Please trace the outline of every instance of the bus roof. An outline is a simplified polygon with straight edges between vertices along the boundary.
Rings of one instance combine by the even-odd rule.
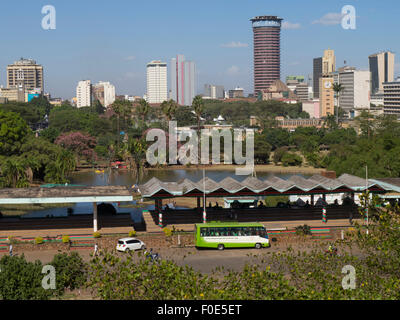
[[[252,222],[254,223],[250,223],[242,222],[244,223],[236,222],[211,222],[209,223],[205,223],[197,224],[194,226],[199,227],[238,227],[236,226],[245,227],[260,227],[260,226],[264,227],[264,225],[260,223]]]

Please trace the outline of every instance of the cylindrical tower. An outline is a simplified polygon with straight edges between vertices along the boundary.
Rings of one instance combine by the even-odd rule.
[[[283,19],[276,16],[258,16],[251,19],[252,23],[254,38],[254,91],[256,95],[263,90],[268,88],[274,81],[280,79],[280,41],[281,23]]]

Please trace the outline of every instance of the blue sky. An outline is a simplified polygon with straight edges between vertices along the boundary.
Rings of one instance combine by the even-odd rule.
[[[396,0],[373,1],[369,0],[348,1],[294,0],[204,0],[200,1],[166,0],[139,1],[135,0],[106,1],[102,0],[49,0],[43,1],[21,0],[17,2],[9,1],[2,3],[0,25],[2,35],[0,45],[0,84],[6,85],[6,66],[21,57],[32,58],[45,67],[45,91],[51,93],[53,97],[72,98],[78,81],[84,79],[111,81],[116,87],[117,94],[144,95],[146,88],[146,63],[157,58],[167,62],[177,54],[184,54],[187,59],[196,61],[198,72],[198,89],[201,94],[205,83],[222,84],[228,89],[241,85],[248,94],[253,91],[252,68],[252,32],[250,18],[259,15],[279,15],[286,23],[281,36],[282,56],[282,80],[288,75],[312,75],[312,58],[321,56],[325,48],[334,49],[337,57],[337,66],[342,66],[345,59],[349,65],[364,69],[368,69],[368,55],[383,50],[391,50],[399,54],[400,40],[399,31],[400,2]],[[340,23],[340,15],[343,5],[352,5],[356,8],[357,30],[344,30]],[[41,12],[43,5],[53,5],[56,9],[56,30],[43,30],[41,26],[43,16]],[[396,74],[400,73],[399,57],[396,55]]]

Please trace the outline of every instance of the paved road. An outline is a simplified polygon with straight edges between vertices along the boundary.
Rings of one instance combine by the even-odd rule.
[[[252,264],[258,260],[253,257],[257,255],[267,258],[269,253],[281,251],[284,249],[277,246],[269,248],[264,248],[259,250],[255,249],[228,249],[223,251],[213,250],[198,250],[194,248],[168,248],[157,250],[162,259],[173,260],[179,265],[187,265],[202,273],[211,273],[215,268],[223,266],[226,269],[231,269],[239,272],[246,264]],[[56,250],[37,250],[23,253],[28,261],[40,260],[45,264],[50,262],[53,258],[55,254],[60,253]],[[83,249],[78,251],[85,261],[89,261],[93,252],[92,250]],[[9,253],[0,253],[0,258],[4,255]],[[124,256],[124,253],[118,253],[119,255]]]

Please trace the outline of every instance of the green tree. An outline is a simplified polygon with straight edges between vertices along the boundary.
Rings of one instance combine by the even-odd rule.
[[[270,154],[271,150],[271,146],[267,141],[265,135],[259,134],[255,134],[254,141],[254,160],[256,164],[268,164],[269,162]]]
[[[7,256],[3,256],[0,260],[0,299],[7,300],[48,300],[53,294],[52,290],[45,290],[42,286],[42,280],[44,276],[42,273],[42,263],[38,260],[34,262],[26,262],[24,255],[20,256],[15,256],[11,257]]]
[[[176,102],[174,100],[170,99],[171,100],[165,101],[161,104],[161,109],[168,122],[171,121],[174,116],[176,112],[178,107]]]
[[[303,161],[301,157],[295,153],[287,152],[282,157],[282,163],[285,167],[290,166],[299,166],[301,165]]]
[[[106,110],[106,109],[97,98],[94,102],[93,108],[96,113],[100,114],[104,114]]]
[[[138,184],[139,180],[141,177],[143,173],[146,159],[146,153],[147,147],[146,143],[144,139],[132,139],[129,141],[129,145],[128,149],[131,155],[132,165],[134,169],[133,173],[136,178],[136,184]]]
[[[14,188],[20,188],[29,187],[29,182],[27,178],[27,167],[28,169],[27,163],[18,158],[14,157],[15,158],[9,158],[1,164],[1,174],[3,183],[3,187]]]
[[[144,99],[141,99],[139,102],[139,103],[136,108],[136,110],[139,116],[141,117],[142,123],[143,125],[145,122],[145,120],[150,110],[150,106],[148,102]]]
[[[25,121],[18,114],[11,112],[5,112],[0,109],[0,155],[10,156],[17,153],[20,149],[23,143],[25,142],[30,131]]]
[[[45,182],[64,184],[69,182],[68,177],[70,173],[74,171],[76,166],[76,161],[73,153],[67,150],[64,150],[57,154],[55,161],[50,162],[45,171]]]

